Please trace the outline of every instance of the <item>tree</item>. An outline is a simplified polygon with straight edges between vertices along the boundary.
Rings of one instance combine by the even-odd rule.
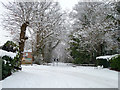
[[[22,24],[21,28],[20,37],[19,48],[20,60],[22,60],[23,56],[24,48],[25,44],[25,40],[27,40],[29,38],[24,36],[26,35],[25,32],[26,34],[26,29],[29,24],[29,22],[24,22],[26,23]]]
[[[30,22],[31,24],[29,25],[32,25],[33,19],[34,21],[34,16],[36,13],[36,9],[35,9],[38,5],[38,3],[30,2],[10,2],[7,4],[3,4],[4,6],[7,10],[7,11],[4,16],[3,19],[3,25],[6,30],[10,30],[11,31],[13,35],[18,35],[19,41],[18,40],[19,46],[20,61],[21,60],[22,60],[25,43],[25,40],[27,40],[27,38],[25,34],[26,34],[26,29]]]
[[[114,5],[117,5],[115,6],[116,12],[116,16],[118,16],[114,19],[117,19],[118,23],[118,28],[117,31],[118,29],[118,33],[117,40],[119,41],[118,44],[120,44],[120,18],[119,20],[120,14],[120,2],[118,2]],[[120,51],[120,47],[119,45],[119,49]]]
[[[88,62],[90,59],[90,62],[94,63],[95,57],[101,55],[112,54],[116,53],[118,49],[118,45],[116,39],[114,38],[117,34],[116,30],[117,28],[117,20],[116,20],[111,17],[108,16],[114,13],[114,8],[110,6],[112,5],[110,3],[98,2],[93,2],[83,3],[79,2],[74,8],[73,12],[71,17],[72,17],[74,22],[73,26],[73,30],[71,40],[71,48],[74,48],[74,50],[71,50],[71,52],[72,56],[76,55],[80,58],[79,56],[81,55],[83,56],[81,57],[86,57],[87,53],[88,55]],[[110,50],[115,51],[113,52],[109,52]],[[77,53],[72,53],[72,51],[74,51]],[[81,53],[85,54],[85,56],[84,56]],[[77,58],[76,56],[73,58]],[[73,45],[74,43],[74,47]]]
[[[62,13],[61,12],[60,8],[59,3],[55,2],[40,2],[39,5],[38,11],[36,17],[35,15],[36,21],[35,23],[34,21],[34,25],[35,25],[33,30],[35,38],[33,42],[34,43],[33,45],[35,46],[33,51],[34,53],[33,52],[36,62],[41,63],[39,62],[40,60],[41,55],[44,62],[45,61],[47,60],[44,60],[45,58],[45,48],[47,49],[49,49],[50,53],[52,52],[53,48],[57,46],[60,41],[59,41],[58,37],[60,33],[63,29],[63,25],[62,27],[64,20],[63,18],[62,18],[64,14]],[[54,45],[52,45],[52,44],[55,39],[56,44]],[[49,46],[49,48],[47,48],[45,47]]]

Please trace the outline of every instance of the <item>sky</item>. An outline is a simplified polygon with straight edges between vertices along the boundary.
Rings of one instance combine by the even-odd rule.
[[[78,3],[77,2],[80,0],[56,0],[59,1],[60,4],[63,10],[64,9],[65,10],[66,9],[70,9],[71,10],[74,5]]]
[[[65,9],[70,9],[71,10],[74,5],[80,0],[55,0],[55,1],[58,1],[60,4],[61,5],[62,9],[66,10]],[[8,2],[8,1],[18,1],[18,0],[4,0],[4,1],[3,0],[0,0],[0,2]],[[34,1],[34,0],[30,0],[30,1]],[[20,1],[20,0],[19,0]],[[0,10],[1,10],[1,9]]]

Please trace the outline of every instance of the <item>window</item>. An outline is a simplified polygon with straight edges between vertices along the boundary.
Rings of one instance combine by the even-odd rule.
[[[26,56],[28,56],[28,53],[26,53]]]

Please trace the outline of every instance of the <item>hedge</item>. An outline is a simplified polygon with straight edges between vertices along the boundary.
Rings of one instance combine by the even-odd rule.
[[[15,56],[13,60],[11,57],[7,56],[3,56],[1,60],[2,62],[2,79],[4,79],[9,76],[13,73],[21,69],[20,64],[20,62],[18,57],[16,54],[16,58]]]
[[[111,69],[117,70],[120,71],[120,55],[118,55],[118,56],[111,59],[110,61],[110,65]]]
[[[4,79],[9,76],[13,73],[19,70],[21,70],[21,65],[19,55],[18,47],[15,43],[11,41],[7,41],[2,47],[3,50],[10,52],[17,52],[17,55],[13,58],[10,57],[6,55],[2,57],[1,55],[0,58],[0,72],[1,72],[2,72],[2,74],[2,76],[1,74],[1,73],[0,73],[1,78]]]
[[[98,67],[98,65],[102,66],[102,64],[104,68],[108,68],[110,66],[108,61],[105,59],[98,59],[96,63],[97,65]]]

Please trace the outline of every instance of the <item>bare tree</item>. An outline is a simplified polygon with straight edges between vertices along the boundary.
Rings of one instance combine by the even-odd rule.
[[[26,29],[28,25],[31,26],[34,19],[34,15],[36,14],[36,8],[38,5],[38,3],[30,2],[10,2],[7,4],[3,4],[4,6],[7,10],[3,17],[3,25],[6,30],[10,30],[12,32],[13,36],[15,35],[19,36],[14,38],[18,38],[15,40],[19,40],[17,41],[19,44],[19,50],[20,56],[20,60],[22,60],[25,43],[25,40],[27,40],[27,38],[25,34],[26,34]]]
[[[27,39],[26,35],[25,34],[26,29],[29,30],[31,37],[28,38],[28,41],[30,45],[31,43],[31,47],[33,51],[33,55],[37,56],[39,59],[39,57],[42,53],[43,59],[44,57],[44,51],[45,45],[49,42],[47,38],[57,38],[56,41],[56,45],[52,47],[54,47],[57,46],[60,41],[57,37],[59,36],[60,32],[63,28],[63,23],[64,19],[62,18],[63,14],[60,9],[59,4],[56,2],[49,2],[45,1],[43,2],[17,2],[11,3],[4,5],[9,12],[6,13],[3,20],[4,22],[3,24],[5,28],[6,29],[11,31],[13,35],[13,39],[19,44],[20,48],[21,57],[22,59],[22,53],[24,49],[25,40]],[[29,23],[30,31],[27,27],[27,24],[24,28],[24,26],[26,23],[27,22]],[[28,47],[29,46],[26,42],[26,46]]]
[[[39,5],[38,11],[36,17],[35,15],[36,20],[34,29],[34,33],[35,37],[34,37],[36,41],[34,41],[34,47],[35,45],[34,51],[34,55],[36,59],[37,62],[41,61],[40,60],[41,55],[43,59],[44,62],[45,60],[44,61],[45,55],[45,51],[44,51],[47,44],[50,43],[48,44],[52,43],[54,38],[56,38],[56,45],[50,46],[49,49],[51,50],[58,45],[59,41],[59,39],[57,38],[62,30],[63,29],[63,25],[62,27],[64,19],[61,17],[65,14],[61,13],[61,12],[60,8],[59,3],[55,2],[40,2]]]

